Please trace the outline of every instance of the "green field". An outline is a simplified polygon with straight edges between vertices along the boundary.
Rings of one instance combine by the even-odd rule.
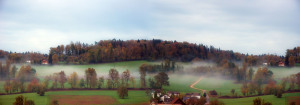
[[[243,84],[234,83],[234,81],[232,80],[228,80],[216,77],[204,77],[199,83],[194,86],[197,88],[203,89],[208,91],[212,90],[216,90],[219,95],[231,95],[230,91],[233,89],[235,89],[235,91],[238,95],[242,95],[240,89],[240,88],[242,85]]]
[[[267,102],[271,102],[274,105],[286,105],[286,98],[290,96],[300,96],[300,93],[285,93],[282,98],[277,98],[273,95],[258,96],[263,99]],[[221,99],[221,101],[222,101],[227,105],[241,105],[242,102],[242,105],[253,105],[253,99],[258,98],[256,97],[248,97],[250,98],[246,98],[230,99]]]
[[[176,91],[184,93],[195,92],[200,92],[200,91],[190,88],[189,86],[194,82],[200,78],[199,76],[184,75],[172,74],[173,75],[169,75],[169,78],[170,86],[164,86],[163,88],[167,91]]]
[[[136,104],[141,103],[148,102],[148,98],[145,93],[145,91],[129,91],[129,97],[125,99],[120,99],[118,96],[116,91],[57,91],[53,92],[46,92],[45,96],[39,96],[38,94],[34,93],[29,93],[21,94],[28,99],[34,100],[35,104],[38,105],[46,105],[50,103],[50,96],[53,95],[87,95],[85,96],[95,95],[110,96],[117,100],[116,101],[114,104]],[[15,97],[19,95],[3,95],[1,96],[0,97],[0,103],[4,105],[11,105],[14,101],[15,103]]]

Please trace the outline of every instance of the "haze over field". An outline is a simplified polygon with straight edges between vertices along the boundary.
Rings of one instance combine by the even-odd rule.
[[[4,50],[21,52],[28,51],[36,51],[44,53],[48,53],[50,47],[54,47],[60,44],[67,44],[73,41],[79,41],[91,44],[95,41],[110,39],[114,38],[126,40],[133,39],[150,39],[154,38],[168,40],[187,41],[193,43],[202,43],[208,45],[212,45],[227,50],[233,50],[237,52],[253,54],[258,54],[267,53],[285,55],[285,49],[291,48],[300,44],[299,26],[300,10],[299,0],[281,0],[277,1],[267,0],[255,0],[251,1],[229,0],[224,1],[212,0],[213,1],[197,0],[182,1],[166,0],[145,1],[135,0],[124,1],[114,0],[104,1],[92,0],[88,1],[84,0],[55,0],[42,0],[38,1],[28,0],[0,0],[0,48]]]

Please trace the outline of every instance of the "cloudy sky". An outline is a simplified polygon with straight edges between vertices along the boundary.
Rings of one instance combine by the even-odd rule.
[[[125,40],[134,39],[151,39],[155,38],[159,39],[168,40],[187,41],[193,43],[201,43],[207,45],[212,45],[223,49],[252,54],[260,54],[264,53],[284,55],[286,50],[300,45],[300,0],[176,0],[86,0],[0,0],[0,49],[17,52],[30,51],[37,51],[43,53],[48,53],[49,47],[53,47],[62,44],[67,44],[73,41],[78,41],[86,43],[93,43],[96,41],[116,38]]]

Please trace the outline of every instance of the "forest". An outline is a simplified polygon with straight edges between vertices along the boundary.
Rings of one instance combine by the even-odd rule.
[[[249,64],[254,66],[258,64],[267,63],[272,66],[278,66],[278,62],[284,62],[288,66],[295,66],[295,63],[300,63],[300,47],[296,47],[292,49],[287,49],[285,56],[270,54],[254,55],[244,54],[230,50],[223,50],[214,47],[201,44],[190,43],[186,42],[168,41],[164,41],[159,39],[147,40],[128,40],[126,41],[113,39],[111,40],[102,40],[93,44],[89,44],[78,42],[72,43],[65,45],[59,45],[56,47],[51,47],[49,50],[49,54],[44,54],[36,52],[25,52],[21,53],[11,52],[0,50],[0,58],[7,56],[11,63],[25,63],[27,60],[34,64],[42,64],[42,61],[45,60],[50,64],[57,64],[61,63],[72,64],[92,64],[110,62],[126,61],[143,60],[147,60],[152,61],[168,59],[177,61],[188,62],[194,60],[210,60],[215,62],[220,63],[224,60],[235,61],[244,61]]]

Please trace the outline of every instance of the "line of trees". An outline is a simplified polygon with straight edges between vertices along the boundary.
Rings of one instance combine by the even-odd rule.
[[[49,63],[55,64],[59,61],[65,61],[68,63],[77,64],[92,63],[111,62],[120,61],[143,60],[151,60],[168,59],[172,59],[184,61],[190,61],[195,58],[206,59],[221,59],[223,58],[235,60],[241,60],[245,55],[239,53],[235,53],[232,51],[228,51],[217,49],[212,46],[208,47],[204,45],[200,44],[196,44],[185,42],[169,41],[165,41],[157,39],[149,40],[127,40],[127,41],[112,39],[114,40],[102,40],[91,45],[83,43],[78,42],[74,43],[72,42],[67,45],[58,45],[60,46],[50,48],[49,55]]]

